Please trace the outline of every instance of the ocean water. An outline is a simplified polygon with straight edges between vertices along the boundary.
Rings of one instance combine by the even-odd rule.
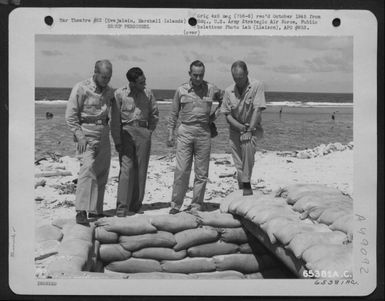
[[[334,142],[348,143],[353,141],[353,96],[349,94],[266,92],[268,105],[262,116],[262,122],[264,130],[264,138],[259,141],[257,150],[287,151],[313,148],[321,144],[326,144]],[[73,141],[73,137],[66,124],[64,118],[66,102],[71,89],[36,88],[36,100],[44,100],[35,102],[35,159],[47,156],[47,152],[57,152],[63,155],[75,156],[75,145]],[[168,134],[167,121],[171,107],[169,99],[173,96],[174,90],[154,90],[155,97],[167,100],[159,101],[160,121],[152,137],[152,146],[151,153],[155,155],[164,155],[176,150],[165,146]],[[220,135],[212,140],[212,153],[230,153],[228,138],[228,124],[222,115],[215,121]],[[54,113],[54,118],[47,120],[45,116],[46,112]],[[330,117],[335,113],[335,121]],[[117,153],[113,151],[112,155],[116,157]],[[278,113],[282,107],[282,114]]]
[[[318,106],[351,106],[353,103],[353,94],[349,93],[316,93],[294,92],[266,92],[265,94],[267,103],[270,105],[281,106],[311,107]],[[43,101],[57,101],[59,100],[66,101],[69,97],[72,88],[47,88],[37,87],[35,90],[35,100],[40,102]],[[152,89],[154,95],[158,101],[170,102],[174,96],[175,90],[157,89]]]

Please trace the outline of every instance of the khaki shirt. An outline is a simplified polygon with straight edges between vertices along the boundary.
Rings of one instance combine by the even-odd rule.
[[[175,129],[178,117],[179,116],[181,122],[185,124],[194,124],[199,123],[209,125],[209,118],[211,111],[213,100],[216,93],[220,90],[214,85],[205,81],[204,81],[201,89],[204,91],[195,91],[191,83],[185,83],[176,90],[173,101],[171,113],[169,117],[168,126],[169,129]],[[202,98],[197,94],[204,95]]]
[[[221,109],[221,112],[225,114],[231,114],[232,117],[242,124],[250,123],[253,112],[258,108],[265,109],[266,105],[264,89],[262,82],[255,80],[249,80],[249,84],[241,96],[239,91],[235,84],[232,85],[225,89],[225,92]]]
[[[93,79],[90,78],[75,85],[71,92],[66,108],[65,119],[70,129],[78,140],[86,137],[84,136],[90,136],[99,137],[103,126],[102,124],[95,124],[99,121],[103,121],[104,125],[108,122],[113,94],[113,89],[107,85],[100,94],[96,92],[97,86]]]
[[[156,100],[151,90],[146,88],[144,91],[132,91],[128,85],[116,90],[114,96],[111,113],[112,117],[111,124],[111,130],[113,139],[115,144],[121,144],[120,133],[122,123],[127,123],[135,120],[148,122],[148,129],[151,130],[155,129],[159,120],[159,112]]]

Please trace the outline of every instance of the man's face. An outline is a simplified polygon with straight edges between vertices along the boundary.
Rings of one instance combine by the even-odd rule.
[[[248,74],[247,70],[246,72],[241,68],[237,68],[236,66],[236,68],[232,70],[232,74],[234,82],[235,82],[238,87],[243,87],[247,85],[248,79]]]
[[[101,68],[100,66],[99,72],[95,73],[94,79],[97,85],[103,88],[105,88],[108,84],[110,81],[112,75],[112,71],[110,68],[103,66]]]
[[[143,75],[142,75],[138,77],[134,83],[132,83],[134,87],[138,90],[143,91],[145,89],[146,83],[146,77]]]
[[[194,86],[200,86],[203,82],[204,75],[205,71],[203,66],[192,66],[191,70],[189,72],[189,76],[190,74],[191,81]]]

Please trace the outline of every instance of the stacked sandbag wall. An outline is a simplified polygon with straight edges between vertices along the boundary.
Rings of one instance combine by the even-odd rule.
[[[221,204],[221,212],[228,212],[240,217],[245,227],[273,253],[277,255],[293,273],[302,278],[352,278],[353,254],[352,242],[353,238],[353,201],[350,196],[344,195],[336,188],[318,184],[295,184],[279,190],[276,194],[251,196],[246,198],[241,196],[236,192],[228,196]]]
[[[139,215],[122,218],[115,217],[102,219],[96,222],[95,239],[100,246],[98,256],[100,270],[96,271],[111,274],[124,274],[129,278],[228,278],[234,279],[251,278],[289,278],[294,277],[274,256],[270,255],[267,249],[245,231],[240,222],[231,215],[217,212],[199,212],[193,215],[184,212],[174,215],[161,215],[153,216]]]

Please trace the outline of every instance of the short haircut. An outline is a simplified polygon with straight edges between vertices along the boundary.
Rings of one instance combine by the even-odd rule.
[[[203,67],[205,70],[205,67],[203,63],[204,62],[198,61],[200,60],[197,60],[193,61],[190,65],[190,71],[191,71],[193,66],[198,67]]]
[[[126,78],[127,78],[129,82],[136,82],[137,79],[144,74],[142,70],[138,67],[134,67],[130,69],[129,69],[126,74]]]
[[[231,71],[232,73],[235,68],[241,68],[244,72],[248,72],[247,66],[245,62],[240,60],[239,60],[235,62],[234,62],[231,67]]]
[[[100,71],[101,67],[105,67],[111,70],[112,70],[112,65],[110,61],[108,60],[98,60],[95,64],[94,73],[100,73]]]

